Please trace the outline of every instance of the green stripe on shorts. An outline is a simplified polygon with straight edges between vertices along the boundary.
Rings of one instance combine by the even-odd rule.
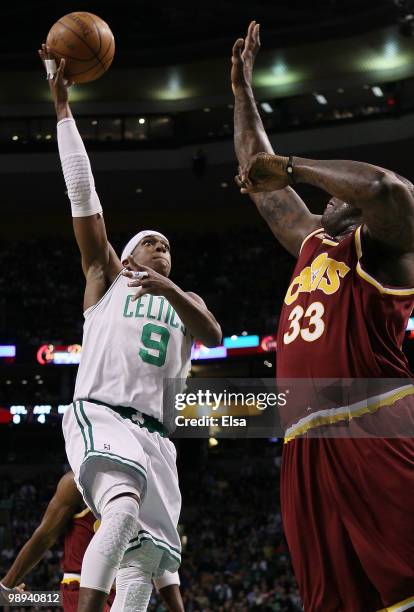
[[[174,551],[179,555],[181,555],[181,550],[174,547],[167,543],[163,540],[154,536],[149,532],[145,530],[140,530],[137,536],[129,541],[129,544],[131,544],[143,537],[145,533],[146,534],[152,539],[167,546],[173,551]]]
[[[87,425],[90,442],[90,450],[94,450],[93,436],[92,431],[92,427],[91,423],[86,415],[82,400],[80,400],[79,403],[80,407],[80,411]]]
[[[163,550],[167,552],[175,559],[181,563],[181,554],[176,552],[169,544],[160,540],[156,539],[151,535],[147,531],[148,535],[141,535],[139,538],[139,542],[136,544],[127,548],[125,552],[130,552],[141,547],[142,547],[142,542],[147,541],[151,541],[155,547]]]
[[[84,454],[85,457],[88,451],[86,437],[84,431],[84,427],[78,415],[77,410],[76,404],[77,403],[73,402],[73,406],[76,420],[79,426],[84,442],[85,449]]]

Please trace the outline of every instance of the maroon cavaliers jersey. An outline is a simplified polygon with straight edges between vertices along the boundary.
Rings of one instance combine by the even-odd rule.
[[[64,543],[64,552],[61,564],[62,572],[77,574],[81,573],[82,562],[84,554],[97,528],[97,520],[89,509],[85,510],[73,516],[72,522],[65,536]]]
[[[279,379],[299,378],[303,379],[384,378],[392,379],[412,377],[407,360],[401,349],[408,320],[414,307],[414,289],[395,288],[383,286],[364,270],[364,241],[362,226],[340,241],[327,236],[323,229],[317,230],[305,238],[284,302],[279,323],[277,349],[277,375]],[[311,409],[304,407],[302,415],[296,405],[293,415],[282,414],[285,424],[290,425]],[[401,381],[402,386],[411,381]]]

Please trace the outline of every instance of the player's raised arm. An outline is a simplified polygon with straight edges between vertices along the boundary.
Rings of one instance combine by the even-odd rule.
[[[234,116],[234,139],[236,155],[241,168],[245,167],[251,156],[261,151],[274,153],[266,133],[257,108],[252,88],[252,76],[255,59],[260,47],[260,26],[253,21],[249,26],[246,39],[238,39],[233,47],[231,79],[233,92],[235,97]],[[310,213],[305,204],[292,188],[286,186],[283,190],[271,193],[252,193],[251,197],[275,236],[288,251],[297,257],[302,241],[306,236],[320,225],[320,217]]]
[[[414,188],[410,182],[388,170],[366,163],[348,160],[315,160],[293,157],[291,161],[291,177],[296,182],[309,184],[322,189],[335,198],[349,204],[362,214],[362,219],[368,228],[371,238],[400,253],[414,253]],[[282,188],[289,183],[289,176],[287,172],[288,158],[264,153],[253,157],[244,176],[247,181],[245,192],[261,190],[271,191]]]
[[[78,130],[69,105],[69,90],[70,83],[64,78],[65,60],[61,59],[58,67],[54,67],[54,58],[43,44],[39,53],[48,73],[48,79],[58,121],[57,127],[58,145],[63,172],[71,205],[75,236],[82,256],[82,266],[87,282],[95,291],[96,302],[122,268],[121,264],[108,243],[101,205],[96,190],[90,163],[84,144]],[[91,306],[90,300],[85,300],[85,307]]]
[[[18,585],[22,580],[39,562],[56,541],[63,532],[74,513],[75,513],[83,499],[77,489],[74,481],[72,471],[63,476],[59,482],[54,496],[50,502],[47,508],[40,524],[18,554],[14,562],[4,577],[0,582],[7,588],[12,588]]]

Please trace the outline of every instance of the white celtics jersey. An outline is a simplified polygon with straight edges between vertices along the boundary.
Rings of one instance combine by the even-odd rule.
[[[176,312],[164,296],[145,295],[133,303],[131,300],[137,289],[127,287],[128,279],[120,274],[100,301],[85,312],[84,334],[81,359],[76,382],[74,399],[89,399],[113,406],[132,407],[163,422],[169,420],[165,409],[171,411],[171,407],[163,406],[164,384],[165,379],[186,379],[189,374],[192,339]]]

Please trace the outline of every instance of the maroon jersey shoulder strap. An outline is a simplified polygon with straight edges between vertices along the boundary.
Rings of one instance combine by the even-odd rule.
[[[300,248],[299,255],[301,254],[306,244],[308,244],[311,238],[316,237],[320,234],[320,235],[324,234],[324,230],[322,227],[313,231],[305,237],[302,243]]]

